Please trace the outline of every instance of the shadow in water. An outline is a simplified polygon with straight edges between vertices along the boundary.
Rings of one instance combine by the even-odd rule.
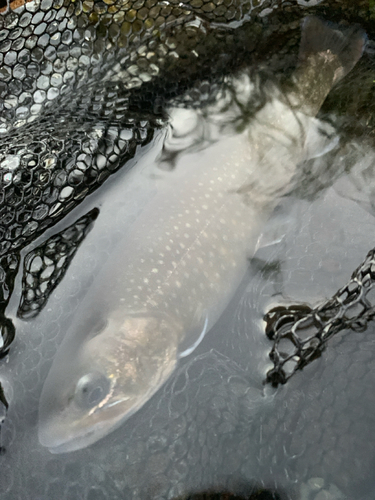
[[[243,493],[239,494],[227,491],[214,491],[214,490],[195,493],[185,495],[174,499],[175,500],[286,500],[286,498],[283,494],[270,489],[266,489],[259,487],[254,486],[248,489],[251,490],[247,493]]]

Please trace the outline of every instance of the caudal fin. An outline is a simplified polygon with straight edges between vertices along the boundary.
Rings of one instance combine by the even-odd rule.
[[[304,19],[302,30],[302,34],[300,46],[299,57],[300,62],[306,62],[310,56],[327,53],[327,57],[331,54],[335,55],[339,60],[342,67],[337,77],[336,81],[344,76],[351,71],[361,57],[363,53],[367,38],[365,31],[358,26],[344,26],[324,21],[315,16],[309,16]]]

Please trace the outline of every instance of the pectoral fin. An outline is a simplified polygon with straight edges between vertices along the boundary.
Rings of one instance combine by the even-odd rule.
[[[208,330],[208,315],[205,310],[197,324],[197,326],[193,328],[191,332],[186,335],[185,340],[180,346],[179,353],[179,358],[187,357],[194,351],[201,342],[206,334]]]

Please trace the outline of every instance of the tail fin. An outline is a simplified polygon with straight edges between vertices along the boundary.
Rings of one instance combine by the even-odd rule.
[[[345,76],[356,64],[361,57],[363,53],[367,39],[365,31],[358,26],[343,26],[324,21],[314,16],[309,16],[304,19],[302,30],[302,34],[299,55],[300,62],[306,61],[309,57],[321,53],[330,53],[337,56],[342,66],[340,73],[336,81]]]

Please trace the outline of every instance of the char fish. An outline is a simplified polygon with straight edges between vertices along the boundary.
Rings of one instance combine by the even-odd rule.
[[[215,323],[232,297],[245,273],[263,224],[280,197],[289,189],[299,165],[311,154],[324,154],[327,138],[320,132],[323,123],[314,118],[331,88],[352,69],[363,53],[366,36],[359,27],[341,27],[324,22],[315,17],[307,17],[303,23],[299,57],[300,62],[287,91],[270,85],[268,101],[241,133],[226,137],[196,155],[185,155],[174,171],[161,173],[155,166],[157,193],[149,202],[102,269],[85,298],[56,356],[43,388],[39,411],[39,441],[54,453],[73,451],[90,445],[116,428],[146,402],[172,374],[180,357],[192,352],[203,336]],[[241,98],[244,103],[250,90],[245,86]]]

